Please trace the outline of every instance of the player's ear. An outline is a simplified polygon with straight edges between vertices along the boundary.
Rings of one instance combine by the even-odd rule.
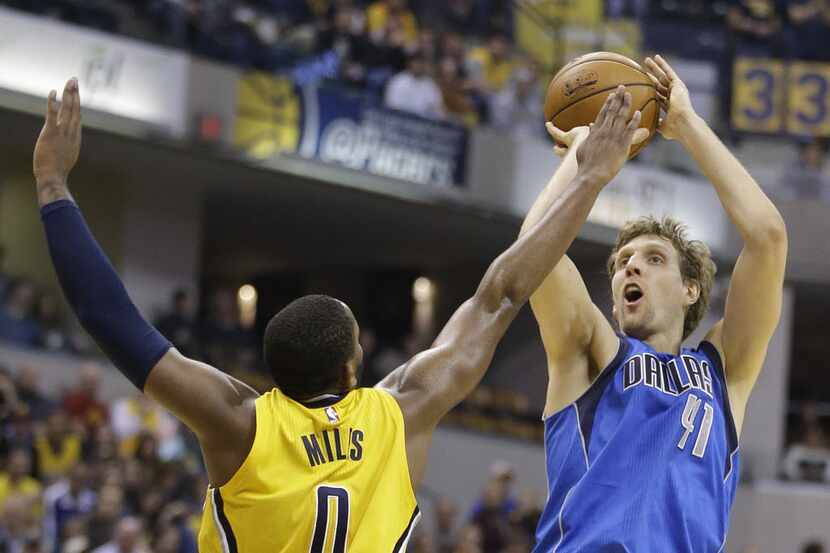
[[[688,307],[695,304],[699,299],[701,290],[700,285],[698,281],[693,279],[688,279],[684,281],[685,294],[685,298],[686,306]]]
[[[358,368],[354,358],[348,361],[342,368],[341,374],[340,389],[347,390],[356,387],[358,383]]]

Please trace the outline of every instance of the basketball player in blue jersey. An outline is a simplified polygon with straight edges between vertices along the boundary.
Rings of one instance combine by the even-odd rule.
[[[623,166],[640,122],[640,112],[630,115],[630,96],[620,91],[609,98],[592,131],[579,148],[579,169],[526,233],[492,263],[473,296],[458,308],[430,348],[398,368],[374,389],[358,388],[361,359],[357,324],[346,304],[325,296],[307,296],[294,301],[271,319],[264,336],[264,356],[277,387],[262,395],[215,368],[183,356],[141,316],[107,258],[94,239],[68,189],[67,178],[78,159],[81,140],[81,109],[77,80],[68,81],[59,107],[54,90],[49,96],[46,121],[33,153],[36,190],[53,265],[70,306],[113,363],[134,385],[182,420],[198,436],[210,481],[199,539],[201,553],[319,553],[323,551],[360,553],[403,552],[419,515],[414,492],[423,476],[432,433],[439,420],[478,384],[510,322],[564,254],[601,190]]]
[[[732,275],[724,317],[711,328],[696,350],[680,347],[704,317],[716,269],[704,244],[687,239],[683,227],[673,219],[641,218],[622,227],[608,262],[615,328],[592,302],[578,270],[565,256],[530,299],[547,355],[549,380],[544,417],[549,496],[537,530],[536,552],[718,553],[723,549],[738,478],[738,442],[748,400],[780,316],[788,239],[783,218],[755,181],[692,108],[687,88],[660,56],[646,60],[645,67],[656,86],[664,114],[658,130],[665,138],[679,141],[693,157],[716,190],[724,209],[744,241]],[[530,230],[582,168],[577,152],[580,144],[593,132],[584,127],[564,133],[548,124],[548,129],[564,156],[561,165],[526,217],[523,232]]]

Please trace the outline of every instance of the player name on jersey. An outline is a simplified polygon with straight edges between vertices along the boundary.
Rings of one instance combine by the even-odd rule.
[[[635,386],[644,385],[657,389],[668,395],[677,396],[691,389],[700,390],[712,398],[712,379],[709,363],[705,360],[698,359],[689,355],[678,356],[682,363],[678,363],[678,358],[673,358],[665,363],[655,355],[648,353],[641,353],[630,358],[625,362],[624,371],[624,390],[626,391]]]
[[[363,442],[365,435],[361,429],[349,428],[347,437],[338,427],[330,430],[324,430],[318,435],[313,433],[301,436],[302,443],[307,454],[310,467],[332,462],[348,460],[359,461],[363,458]]]

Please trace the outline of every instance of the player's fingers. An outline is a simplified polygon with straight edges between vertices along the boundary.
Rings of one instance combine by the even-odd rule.
[[[558,128],[554,126],[552,122],[546,122],[545,126],[548,133],[551,138],[558,143],[567,143],[567,133]]]
[[[77,78],[73,78],[70,82],[73,90],[72,99],[72,104],[71,117],[69,123],[69,131],[72,136],[76,136],[80,132],[81,116],[81,108],[79,86]]]
[[[654,85],[657,92],[661,93],[665,95],[667,94],[669,89],[664,85],[653,75],[649,73],[645,73]]]
[[[72,92],[70,84],[73,81],[69,80],[66,84],[63,91],[58,116],[58,125],[62,127],[67,124],[71,116],[72,100]]]
[[[602,125],[606,118],[610,108],[615,98],[615,93],[611,93],[606,99],[603,105],[594,122],[594,123],[598,125]]]
[[[631,109],[632,99],[632,95],[628,92],[624,92],[619,110],[617,116],[617,121],[622,127],[628,121]]]
[[[57,124],[58,107],[57,106],[57,90],[51,90],[48,96],[47,103],[46,126],[52,128]]]
[[[632,140],[631,141],[632,144],[639,144],[644,141],[649,137],[649,130],[645,128],[639,128],[634,131]]]
[[[660,84],[666,87],[670,84],[670,79],[667,73],[651,58],[647,58],[645,62],[648,72],[657,78]]]
[[[553,150],[556,155],[560,157],[564,157],[567,153],[568,152],[568,148],[564,146],[559,145],[555,145],[557,146],[554,146]]]
[[[629,134],[633,136],[635,131],[638,129],[641,121],[642,114],[640,110],[636,110],[626,125],[626,129]]]
[[[612,98],[609,98],[608,107],[605,120],[606,125],[613,125],[618,115],[624,100],[625,91],[624,86],[620,85],[614,92]]]
[[[656,55],[655,60],[660,67],[665,73],[669,78],[671,80],[677,79],[677,75],[668,63],[660,55]]]

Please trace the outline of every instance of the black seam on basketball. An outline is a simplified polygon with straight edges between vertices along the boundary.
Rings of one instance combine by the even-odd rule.
[[[656,89],[655,85],[650,83],[634,83],[630,84],[620,83],[613,86],[604,88],[585,96],[561,109],[550,117],[549,121],[552,122],[555,117],[565,110],[590,97],[610,90],[615,89],[621,85],[627,87],[641,87],[639,86],[650,87]],[[656,100],[656,98],[652,100]]]
[[[624,62],[615,59],[609,58],[593,58],[584,60],[569,66],[567,65],[561,69],[552,79],[554,82],[565,69],[570,70],[583,64],[593,62],[604,61],[618,64],[623,65],[628,68],[638,70],[641,72],[646,73],[639,64],[635,67]]]

